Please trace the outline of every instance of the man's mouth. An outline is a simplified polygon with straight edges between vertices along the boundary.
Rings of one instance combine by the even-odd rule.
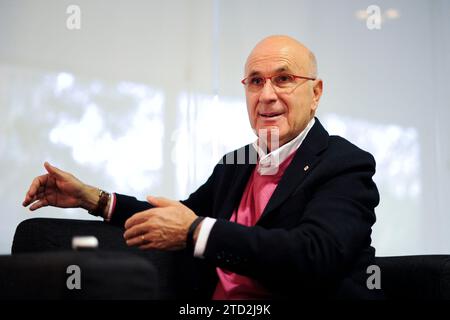
[[[269,119],[274,118],[283,114],[283,112],[267,112],[263,113],[259,113],[259,117],[260,116],[264,118],[268,118]]]

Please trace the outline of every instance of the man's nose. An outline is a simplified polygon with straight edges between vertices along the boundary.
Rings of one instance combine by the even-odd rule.
[[[276,92],[272,83],[270,79],[267,79],[264,84],[264,85],[261,90],[259,100],[264,103],[268,103],[276,101],[278,98]]]

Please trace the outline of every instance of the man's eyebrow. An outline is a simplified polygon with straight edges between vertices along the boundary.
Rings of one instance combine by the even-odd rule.
[[[282,72],[291,71],[291,69],[287,66],[283,66],[278,68],[271,74],[281,73]],[[262,72],[254,70],[256,71],[253,71],[247,76],[250,77],[258,75],[261,75],[261,73]]]
[[[252,71],[248,76],[248,77],[252,77],[258,75],[259,75],[262,73],[258,71]]]

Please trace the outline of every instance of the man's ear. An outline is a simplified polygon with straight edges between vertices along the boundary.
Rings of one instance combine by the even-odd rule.
[[[322,95],[323,89],[323,83],[322,79],[318,78],[320,79],[315,80],[313,84],[313,107],[313,109],[314,113],[317,108]]]

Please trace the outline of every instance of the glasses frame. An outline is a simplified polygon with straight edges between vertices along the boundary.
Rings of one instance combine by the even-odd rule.
[[[297,79],[301,79],[315,81],[317,78],[302,76],[291,74],[287,74],[289,73],[285,74],[277,74],[270,76],[260,76],[264,81],[261,86],[261,90],[265,85],[267,80],[269,79],[272,85],[273,85],[278,88],[280,88],[273,84],[272,79],[274,77],[282,75],[294,77],[292,78]],[[240,81],[247,89],[248,87],[247,83],[246,85],[246,80],[254,76],[248,76]]]

